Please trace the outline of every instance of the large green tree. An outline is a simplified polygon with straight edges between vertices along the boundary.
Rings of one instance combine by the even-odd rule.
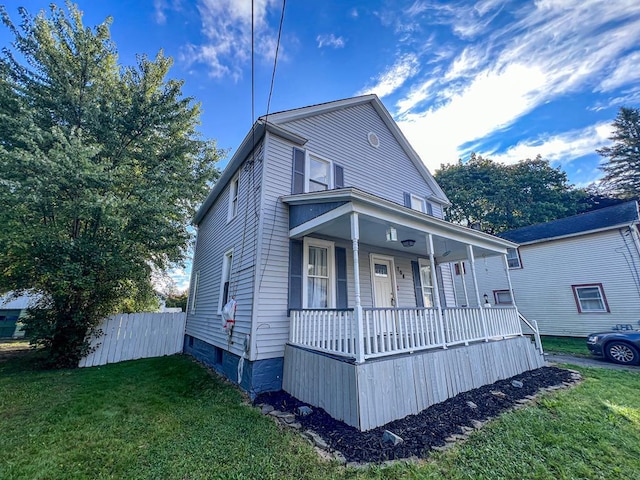
[[[153,60],[140,56],[136,66],[121,66],[109,32],[110,18],[93,29],[83,26],[81,12],[69,2],[64,9],[54,6],[34,17],[20,8],[21,24],[16,27],[4,7],[0,7],[3,23],[13,33],[14,41],[4,48],[0,61],[0,283],[0,291],[36,291],[40,299],[25,323],[34,343],[46,346],[52,366],[73,367],[87,350],[86,335],[95,333],[101,318],[118,310],[125,301],[148,299],[152,289],[150,275],[153,269],[163,270],[184,260],[191,237],[187,226],[197,204],[201,202],[219,173],[215,165],[220,155],[213,142],[202,139],[196,131],[200,114],[198,105],[181,94],[182,82],[166,79],[172,60],[159,53]]]
[[[573,189],[568,183],[566,174],[558,168],[552,168],[547,161],[539,157],[524,160],[512,165],[504,165],[473,153],[467,162],[459,161],[455,164],[443,165],[436,171],[434,176],[453,204],[448,213],[448,220],[470,226],[479,226],[483,230],[494,234],[528,225],[552,220],[577,213],[585,207],[582,201],[587,195],[583,190]]]
[[[596,150],[599,154],[607,159],[601,168],[605,174],[602,180],[604,189],[620,198],[637,198],[640,194],[640,109],[621,107],[613,124],[613,132],[609,139],[613,141],[613,145]]]

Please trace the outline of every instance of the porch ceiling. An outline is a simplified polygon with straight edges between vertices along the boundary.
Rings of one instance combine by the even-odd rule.
[[[312,234],[347,240],[351,240],[351,213],[358,213],[360,242],[377,248],[411,254],[420,257],[429,256],[427,234],[433,234],[434,252],[437,263],[443,263],[467,259],[466,245],[473,245],[474,257],[479,258],[504,254],[507,248],[513,248],[518,245],[491,235],[445,221],[361,191],[351,188],[343,189],[284,197],[282,201],[292,208],[301,207],[313,208],[315,205],[339,202],[345,203],[310,219],[290,229],[290,237],[297,238]],[[396,228],[397,241],[387,241],[387,232],[390,227]],[[404,247],[401,240],[415,240],[415,245],[408,247]]]

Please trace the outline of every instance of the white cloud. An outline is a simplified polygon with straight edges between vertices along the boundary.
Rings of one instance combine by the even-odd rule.
[[[540,155],[545,159],[557,164],[566,165],[578,158],[595,153],[595,150],[608,144],[612,131],[611,123],[600,123],[581,129],[573,130],[556,135],[542,136],[536,139],[523,141],[507,149],[504,153],[496,154],[492,152],[480,153],[484,156],[487,156],[496,161],[509,164]]]
[[[466,45],[457,44],[458,54],[452,59],[440,58],[438,65],[446,74],[434,74],[435,70],[396,101],[396,116],[402,129],[430,169],[438,168],[441,163],[450,163],[469,152],[468,144],[482,145],[481,141],[514,124],[522,117],[536,108],[561,96],[599,85],[603,89],[629,84],[634,75],[637,83],[638,52],[633,52],[640,37],[640,17],[636,0],[541,0],[534,3],[512,3],[508,14],[516,20],[506,24],[492,24],[496,14],[503,6],[499,0],[483,0],[472,9],[466,4],[437,4],[425,1],[414,2],[410,10],[414,16],[424,15],[424,22],[450,26],[452,33],[460,34],[473,16],[484,16],[482,25],[488,33],[479,39],[467,38]],[[593,149],[588,139],[570,141],[570,133],[547,143],[543,153],[546,157],[572,155],[582,149]],[[467,37],[481,33],[469,30]],[[522,144],[518,155],[527,150]],[[390,93],[403,83],[397,82]],[[609,72],[609,80],[600,79]],[[626,54],[622,63],[617,59]],[[633,97],[632,90],[625,98]]]
[[[366,88],[360,91],[357,95],[361,95],[373,93],[377,94],[381,98],[389,95],[395,91],[404,84],[406,80],[414,76],[419,70],[419,64],[417,56],[413,54],[405,54],[391,68],[379,75],[376,79],[375,85]]]
[[[330,34],[325,34],[317,36],[316,40],[318,44],[318,48],[328,47],[339,48],[343,48],[345,45],[345,40],[341,37],[337,37],[332,33]]]
[[[202,22],[202,31],[207,40],[203,45],[189,45],[184,49],[182,59],[188,63],[206,63],[210,68],[209,72],[211,76],[219,78],[230,74],[233,78],[237,79],[241,78],[243,66],[249,61],[251,54],[252,3],[245,0],[200,0],[197,6]],[[275,51],[275,41],[266,21],[267,9],[276,4],[276,0],[256,0],[253,5],[254,45],[256,55],[260,58],[272,60]]]
[[[633,83],[637,83],[640,78],[639,70],[640,62],[640,51],[636,51],[619,60],[615,70],[600,83],[600,91],[611,91],[619,87]]]

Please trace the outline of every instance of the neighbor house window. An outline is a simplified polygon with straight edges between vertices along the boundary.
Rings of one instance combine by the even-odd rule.
[[[589,313],[610,312],[603,288],[602,284],[587,284],[583,285],[572,285],[574,296],[579,313]]]
[[[224,306],[231,298],[230,291],[230,283],[233,260],[233,249],[229,249],[224,255],[222,264],[221,287],[221,292],[219,306],[219,313],[221,313]]]
[[[335,291],[334,244],[331,242],[309,238],[305,238],[304,243],[303,276],[304,276],[303,287],[303,296],[304,308],[314,309],[319,308],[333,308],[335,303],[333,292]]]
[[[507,251],[507,260],[509,269],[515,269],[522,268],[518,249],[512,248],[508,248]]]
[[[195,313],[196,311],[196,303],[197,293],[199,281],[200,272],[196,271],[194,276],[192,292],[191,299],[191,310],[190,308],[191,313]]]
[[[228,221],[232,220],[238,213],[238,204],[239,182],[239,175],[236,175],[230,184],[230,195],[229,208]]]
[[[494,301],[496,305],[512,305],[513,302],[510,290],[494,290],[493,293],[494,297]]]

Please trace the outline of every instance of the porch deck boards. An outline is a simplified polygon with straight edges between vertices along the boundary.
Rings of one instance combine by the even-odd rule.
[[[361,364],[354,364],[332,356],[288,345],[285,350],[283,389],[302,401],[324,409],[335,418],[362,430],[368,430],[422,410],[463,392],[534,369],[544,366],[544,360],[527,337],[515,337],[502,340],[498,340],[445,349],[432,350],[371,360]]]

